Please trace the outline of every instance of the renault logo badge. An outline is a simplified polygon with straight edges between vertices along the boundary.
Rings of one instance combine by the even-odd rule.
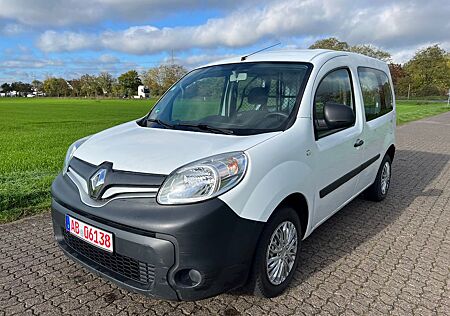
[[[97,171],[90,179],[90,194],[92,198],[97,199],[98,199],[98,195],[103,187],[105,181],[107,170],[102,168]]]

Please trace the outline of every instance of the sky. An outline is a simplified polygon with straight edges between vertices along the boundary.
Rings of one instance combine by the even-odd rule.
[[[189,69],[215,60],[248,53],[281,41],[279,48],[306,48],[317,40],[333,36],[352,44],[371,44],[391,52],[394,62],[403,63],[413,56],[416,51],[429,45],[437,44],[450,51],[450,0],[401,0],[397,1],[371,0],[208,0],[200,1],[184,0],[0,0],[0,83],[18,81],[30,82],[34,79],[42,80],[49,76],[61,76],[67,79],[78,77],[86,73],[95,74],[105,71],[117,75],[133,68],[141,72],[156,65],[173,60]]]

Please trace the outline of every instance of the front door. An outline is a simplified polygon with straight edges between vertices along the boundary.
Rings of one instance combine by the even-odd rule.
[[[318,77],[313,106],[313,119],[316,139],[313,155],[316,188],[315,203],[315,226],[320,224],[354,196],[358,179],[358,166],[362,163],[363,155],[360,149],[360,140],[362,133],[362,115],[360,110],[360,105],[355,103],[355,99],[353,83],[355,82],[353,74],[350,68],[336,66],[337,60],[333,60],[333,68],[324,67]],[[323,108],[326,102],[340,103],[351,107],[355,113],[355,121],[353,126],[345,128],[335,129],[328,127],[324,119]],[[345,66],[345,57],[340,57],[341,61]]]

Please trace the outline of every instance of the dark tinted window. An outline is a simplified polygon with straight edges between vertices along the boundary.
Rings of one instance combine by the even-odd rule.
[[[366,121],[369,121],[390,112],[393,108],[393,103],[392,92],[388,77],[384,72],[375,69],[359,67],[358,70],[359,80],[361,87],[365,112]]]
[[[342,129],[333,129],[328,127],[324,119],[324,105],[328,102],[344,104],[350,107],[354,110],[353,93],[349,70],[347,69],[339,69],[331,72],[322,79],[316,91],[314,102],[314,119],[316,134],[319,138],[341,130]]]

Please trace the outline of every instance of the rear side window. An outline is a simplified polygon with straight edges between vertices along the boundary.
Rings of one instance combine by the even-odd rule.
[[[327,74],[321,81],[317,89],[314,100],[314,121],[316,137],[319,138],[326,136],[341,130],[343,129],[333,129],[327,126],[324,117],[324,105],[328,102],[344,104],[355,110],[352,86],[349,70],[342,68],[333,71]]]
[[[369,121],[381,116],[393,110],[393,100],[391,87],[387,75],[382,71],[370,68],[359,67],[358,72],[359,80],[362,92],[366,121]]]

